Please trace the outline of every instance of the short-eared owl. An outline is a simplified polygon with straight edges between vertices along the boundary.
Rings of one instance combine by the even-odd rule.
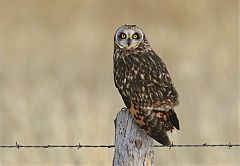
[[[126,106],[129,110],[135,121],[138,124],[153,138],[160,143],[167,146],[171,144],[166,131],[171,131],[175,128],[179,130],[179,122],[176,114],[174,108],[178,103],[178,95],[165,64],[161,59],[154,51],[147,40],[143,31],[135,25],[122,25],[116,32],[114,38],[114,53],[113,57],[114,67],[114,79],[115,85],[119,91]]]

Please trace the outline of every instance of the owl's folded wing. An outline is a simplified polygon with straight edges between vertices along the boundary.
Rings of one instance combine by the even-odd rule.
[[[144,109],[153,109],[161,111],[167,110],[171,109],[178,104],[178,95],[176,89],[175,89],[166,66],[159,56],[153,52],[146,54],[130,54],[124,58],[122,63],[125,63],[125,67],[124,72],[126,78],[122,79],[115,78],[115,84],[119,90],[122,96],[129,97],[132,102],[137,106]],[[117,75],[114,77],[118,77]]]

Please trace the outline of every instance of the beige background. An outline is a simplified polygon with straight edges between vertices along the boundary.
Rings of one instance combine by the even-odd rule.
[[[203,0],[199,1],[185,0],[169,0],[133,1],[127,0],[115,1],[67,0],[63,1],[51,0],[21,0],[0,0],[0,144],[13,144],[17,141],[22,144],[76,144],[80,142],[84,144],[114,144],[114,128],[113,121],[117,113],[123,106],[120,96],[114,86],[112,70],[113,36],[116,29],[121,25],[127,23],[139,25],[145,32],[153,48],[160,55],[167,65],[180,96],[181,105],[176,110],[180,120],[181,130],[169,135],[175,144],[228,143],[239,143],[239,95],[238,18],[238,5],[236,0]],[[71,149],[0,149],[0,165],[111,165],[113,156],[113,149],[83,149],[79,150]],[[170,150],[159,148],[155,150],[155,165],[235,165],[240,164],[240,148],[197,148],[174,148]]]

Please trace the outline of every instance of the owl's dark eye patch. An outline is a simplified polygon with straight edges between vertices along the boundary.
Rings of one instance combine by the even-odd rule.
[[[138,33],[134,33],[132,36],[133,39],[140,39],[140,35]]]
[[[122,39],[126,39],[126,34],[122,32],[119,34],[119,38]]]

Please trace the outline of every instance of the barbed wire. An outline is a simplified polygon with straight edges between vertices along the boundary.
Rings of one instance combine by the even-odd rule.
[[[25,148],[44,148],[42,149],[51,148],[74,148],[78,149],[83,148],[113,148],[116,146],[112,145],[81,145],[80,143],[73,145],[57,145],[52,144],[44,145],[22,145],[17,142],[13,145],[0,145],[1,150],[2,149],[7,148],[14,148],[18,149]],[[173,143],[169,146],[159,145],[155,145],[152,147],[161,148],[168,148],[170,149],[174,147],[183,148],[198,148],[215,147],[228,147],[229,149],[233,147],[240,147],[240,144],[230,144],[232,143],[224,144],[206,144],[208,143],[200,144],[173,144]]]

